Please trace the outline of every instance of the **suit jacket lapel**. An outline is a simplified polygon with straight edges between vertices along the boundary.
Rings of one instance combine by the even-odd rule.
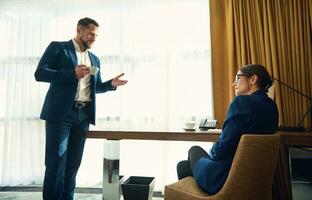
[[[94,56],[88,51],[88,54],[91,62],[91,66],[97,66],[98,65],[95,60]],[[92,87],[94,91],[95,89],[96,76],[91,76],[91,89]]]
[[[92,66],[97,66],[98,65],[95,60],[92,54],[88,51],[88,53],[91,63]]]
[[[76,67],[78,63],[77,62],[77,56],[75,50],[74,45],[72,41],[73,40],[71,40],[66,43],[66,48],[68,51],[70,57],[72,61],[74,67]]]

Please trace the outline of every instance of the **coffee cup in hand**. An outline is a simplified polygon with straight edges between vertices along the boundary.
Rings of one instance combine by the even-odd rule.
[[[96,75],[97,71],[98,73],[99,68],[97,67],[92,66],[88,66],[88,68],[90,72],[91,75]]]

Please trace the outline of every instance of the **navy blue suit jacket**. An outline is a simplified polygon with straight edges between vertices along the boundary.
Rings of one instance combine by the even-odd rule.
[[[35,74],[35,80],[45,82],[51,83],[43,105],[40,118],[48,121],[57,122],[62,122],[73,106],[75,98],[78,82],[75,72],[75,68],[77,65],[77,58],[74,46],[72,40],[65,42],[51,42],[45,51],[38,64]],[[111,84],[111,80],[102,83],[100,70],[95,76],[91,75],[91,97],[92,101],[91,108],[88,114],[89,115],[90,123],[95,124],[95,111],[96,97],[95,93],[102,93],[114,89]],[[89,51],[89,55],[92,66],[98,67],[100,69],[100,59]]]
[[[262,90],[259,90],[250,95],[243,95],[235,97],[228,108],[227,114],[221,135],[213,146],[210,152],[210,156],[206,156],[197,161],[194,171],[194,176],[199,186],[205,191],[210,194],[215,194],[221,189],[226,180],[240,139],[241,135],[245,133],[257,133],[266,134],[273,133],[277,130],[278,122],[278,112],[276,104],[267,96],[266,92]]]

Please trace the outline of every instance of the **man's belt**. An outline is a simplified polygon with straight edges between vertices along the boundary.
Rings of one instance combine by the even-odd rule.
[[[90,102],[89,102],[75,101],[74,103],[74,107],[77,108],[82,108],[88,105]]]

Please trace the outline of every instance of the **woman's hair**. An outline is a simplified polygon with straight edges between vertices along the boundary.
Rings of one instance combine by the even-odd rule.
[[[248,64],[250,65],[246,65],[240,68],[240,70],[243,74],[252,76],[253,75],[257,75],[258,77],[257,86],[258,84],[259,89],[263,89],[267,91],[272,86],[273,82],[268,72],[264,66],[260,64]]]

